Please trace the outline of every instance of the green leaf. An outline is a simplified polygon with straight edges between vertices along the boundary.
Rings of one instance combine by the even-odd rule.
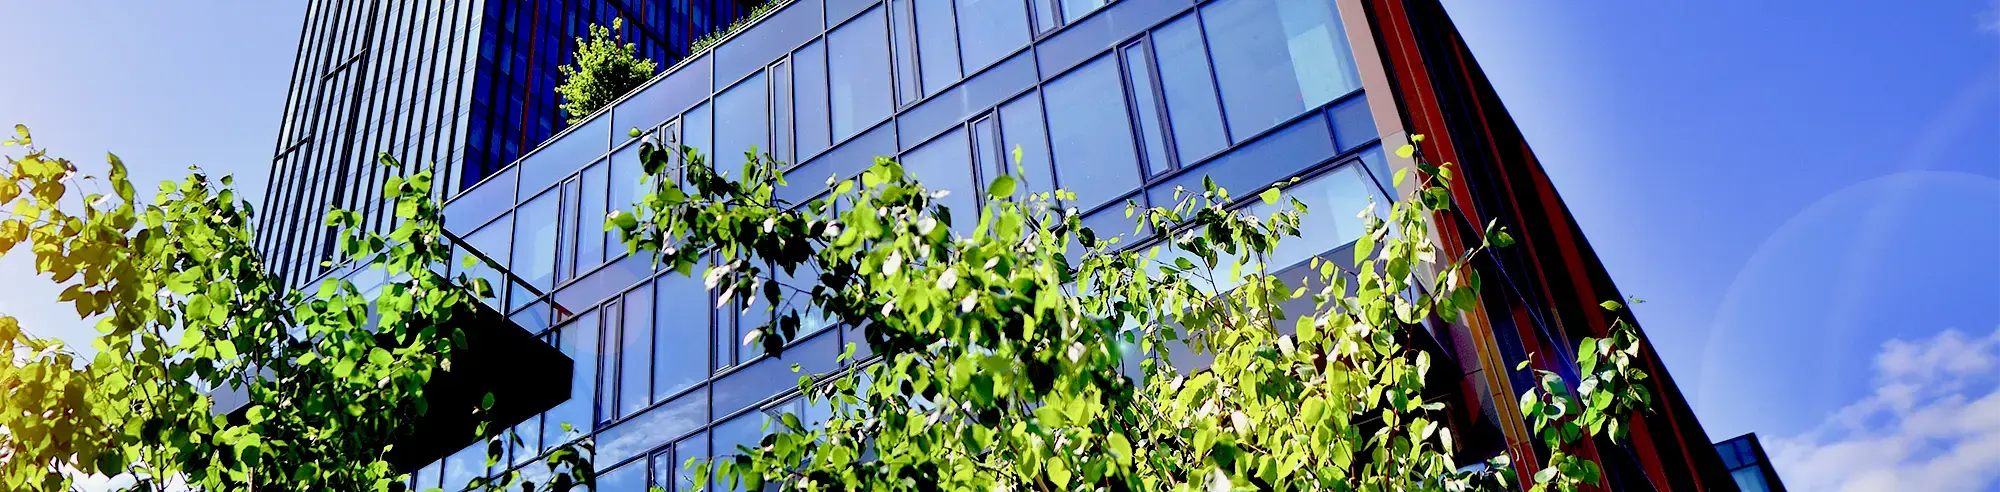
[[[1131,445],[1129,441],[1122,433],[1112,432],[1106,436],[1108,449],[1121,466],[1130,467],[1133,458]]]
[[[995,178],[989,186],[988,191],[989,196],[997,198],[1010,196],[1014,194],[1016,186],[1016,180],[1011,176],[1003,174]]]
[[[1622,304],[1616,301],[1610,300],[1601,302],[1600,305],[1603,309],[1610,311],[1617,311],[1623,308]]]
[[[1277,204],[1281,197],[1281,193],[1279,188],[1274,186],[1261,193],[1260,197],[1264,203],[1273,205]]]
[[[1411,144],[1406,144],[1399,147],[1395,152],[1396,155],[1401,158],[1411,158],[1417,150],[1415,146]]]
[[[383,348],[378,347],[372,349],[368,355],[368,359],[371,364],[379,366],[388,366],[392,364],[393,358],[391,354]]]

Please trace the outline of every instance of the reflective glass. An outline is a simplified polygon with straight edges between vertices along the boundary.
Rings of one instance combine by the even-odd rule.
[[[1378,134],[1372,114],[1367,106],[1365,97],[1354,97],[1332,108],[1331,115],[1335,129],[1335,138],[1342,151],[1348,151],[1378,138]]]
[[[583,171],[580,181],[580,201],[576,234],[576,265],[578,273],[587,272],[604,261],[607,242],[611,240],[604,226],[608,203],[608,164],[601,162]]]
[[[479,226],[511,209],[515,201],[514,193],[516,168],[511,167],[473,188],[467,189],[445,207],[445,220],[448,230],[460,234]]]
[[[795,157],[792,153],[794,133],[793,120],[796,111],[793,107],[792,64],[787,60],[782,60],[770,67],[769,81],[771,88],[770,100],[771,108],[769,115],[771,142],[770,152],[776,160],[787,164],[796,162]]]
[[[897,101],[901,104],[908,104],[920,98],[923,94],[918,65],[918,52],[913,4],[916,0],[889,0],[887,4],[889,20],[893,37],[894,73],[896,79]]]
[[[610,117],[598,117],[584,123],[573,131],[546,142],[544,146],[523,160],[520,165],[521,187],[528,195],[538,192],[554,184],[574,171],[595,160],[608,150],[608,132]]]
[[[592,311],[581,316],[558,332],[557,345],[559,350],[573,361],[572,380],[570,384],[570,398],[545,413],[544,437],[541,441],[544,446],[551,447],[582,435],[593,428],[592,404],[595,399],[595,388],[598,365],[596,333],[598,329],[597,311]],[[561,424],[569,424],[576,432],[564,432]]]
[[[463,490],[472,480],[486,476],[486,443],[482,441],[473,444],[449,456],[445,461],[443,477],[444,486],[448,490]]]
[[[976,224],[978,213],[976,206],[977,188],[974,183],[970,152],[966,132],[961,128],[945,134],[904,155],[901,162],[905,167],[927,190],[948,192],[947,196],[937,201],[938,205],[947,208],[951,214],[953,230],[968,234]]]
[[[1128,86],[1131,91],[1134,108],[1145,153],[1142,157],[1151,175],[1156,175],[1172,169],[1171,160],[1166,151],[1165,131],[1162,127],[1159,103],[1153,83],[1150,58],[1143,44],[1135,44],[1123,50]]]
[[[696,474],[699,468],[685,466],[690,458],[706,458],[710,456],[709,447],[710,442],[706,430],[679,442],[674,445],[674,462],[676,491],[693,491],[696,485]]]
[[[998,110],[1001,118],[1002,149],[1006,174],[1015,174],[1018,165],[1024,173],[1016,177],[1021,181],[1021,188],[1031,193],[1051,191],[1055,189],[1054,176],[1039,93],[1030,93],[1005,104]],[[1014,159],[1017,150],[1020,154],[1019,162]]]
[[[923,86],[926,94],[937,93],[962,77],[959,53],[958,35],[953,16],[953,2],[930,0],[915,2],[917,35]]]
[[[1255,134],[1311,108],[1315,108],[1360,87],[1346,39],[1332,4],[1323,0],[1221,0],[1202,7],[1202,14],[1213,54],[1229,128],[1238,139]]]
[[[621,303],[614,301],[602,306],[599,310],[599,337],[601,358],[598,383],[598,400],[595,414],[600,422],[611,422],[620,417],[616,401],[620,393],[617,386],[620,363],[618,355],[622,350],[622,320],[623,312]]]
[[[696,390],[631,418],[599,434],[596,441],[598,455],[594,457],[600,463],[616,463],[676,438],[707,423],[708,419],[708,396],[705,390]]]
[[[760,155],[770,150],[769,135],[766,76],[762,71],[716,96],[715,162],[717,170],[728,172],[733,176],[740,175],[739,171],[745,163],[745,153],[754,150]]]
[[[1140,182],[1132,132],[1115,57],[1107,56],[1087,64],[1046,85],[1045,89],[1054,159],[1062,187],[1077,194],[1078,209],[1087,210],[1137,187]]]
[[[617,142],[627,141],[628,130],[634,128],[644,131],[657,125],[698,102],[712,92],[710,81],[710,64],[714,57],[704,55],[668,75],[661,81],[645,88],[618,106],[613,113],[615,124],[611,129]]]
[[[1212,179],[1216,184],[1238,196],[1249,196],[1261,191],[1271,183],[1294,175],[1335,156],[1331,135],[1324,118],[1314,115],[1252,141],[1159,184],[1152,186],[1148,192],[1155,202],[1168,203],[1174,186],[1180,186],[1192,190],[1202,189],[1204,177]]]
[[[975,180],[975,185],[982,189],[980,195],[984,196],[984,187],[992,182],[998,176],[1011,174],[1009,162],[1001,148],[1000,135],[997,128],[996,118],[992,114],[975,121],[972,126],[972,131],[974,167],[981,173]]]
[[[830,144],[829,130],[826,55],[822,41],[815,41],[793,54],[796,133],[797,157],[802,160],[823,150]]]
[[[517,208],[518,226],[514,233],[511,269],[513,273],[535,288],[545,291],[552,287],[556,260],[555,256],[558,227],[557,215],[560,203],[560,193],[552,190]],[[509,302],[516,307],[527,302],[532,295],[526,289],[517,287],[516,294]]]
[[[654,306],[658,325],[654,349],[655,356],[654,375],[654,401],[661,400],[700,382],[708,376],[709,303],[702,283],[697,279],[672,273],[661,276],[657,283],[657,300]]]
[[[973,73],[1027,44],[1029,33],[1026,3],[1021,0],[956,0],[959,36],[964,41],[960,44],[966,73]]]
[[[512,231],[511,215],[503,215],[500,219],[475,232],[464,237],[465,244],[455,253],[452,266],[455,271],[465,271],[470,277],[485,280],[492,291],[493,298],[483,300],[491,306],[497,307],[510,289],[510,285],[502,271],[509,259],[508,244]],[[499,264],[495,265],[484,261],[475,260],[474,267],[465,267],[466,258],[476,256],[471,253],[476,252]]]
[[[697,153],[712,162],[716,162],[712,151],[714,148],[712,138],[714,130],[714,121],[712,117],[711,104],[704,102],[682,116],[682,136],[681,145],[694,148]]]
[[[833,140],[838,141],[861,132],[889,115],[892,108],[886,26],[881,9],[873,9],[828,34],[831,124]]]
[[[1082,17],[1110,3],[1111,0],[1062,0],[1062,6],[1065,22],[1073,22]]]
[[[1317,255],[1347,244],[1359,238],[1365,227],[1365,221],[1357,216],[1357,212],[1367,209],[1372,201],[1378,216],[1385,214],[1388,207],[1374,191],[1373,187],[1357,166],[1350,165],[1291,186],[1284,189],[1284,194],[1305,203],[1309,211],[1302,221],[1298,237],[1280,241],[1267,262],[1275,269],[1281,269],[1306,260],[1309,256]],[[1257,201],[1245,211],[1261,217],[1276,211],[1278,206]]]
[[[596,480],[594,492],[645,492],[645,474],[647,470],[644,463],[634,462],[601,474]]]
[[[653,286],[649,283],[627,293],[622,304],[623,340],[620,347],[621,372],[620,377],[620,415],[627,415],[645,408],[651,403],[650,377],[652,372],[653,324]]]
[[[1153,32],[1154,51],[1158,62],[1158,73],[1167,105],[1176,151],[1182,165],[1189,165],[1228,146],[1208,58],[1197,17],[1189,14]]]

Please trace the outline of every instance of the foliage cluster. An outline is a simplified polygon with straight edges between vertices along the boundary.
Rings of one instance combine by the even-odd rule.
[[[645,83],[657,72],[656,62],[637,56],[635,44],[623,42],[622,37],[614,33],[622,28],[622,19],[614,19],[610,28],[594,24],[589,26],[589,39],[577,38],[573,64],[558,67],[564,81],[554,88],[563,101],[560,107],[568,116],[568,123],[576,123]]]

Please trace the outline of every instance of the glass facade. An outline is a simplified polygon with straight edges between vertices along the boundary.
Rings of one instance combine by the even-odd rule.
[[[1754,433],[1741,436],[1717,443],[1715,447],[1724,464],[1728,468],[1730,477],[1743,492],[1783,492],[1787,489],[1779,478],[1758,438]]]
[[[1314,208],[1304,241],[1287,245],[1282,256],[1299,261],[1350,244],[1359,225],[1352,212],[1384,198],[1385,164],[1330,0],[951,0],[795,0],[714,51],[762,58],[702,56],[657,79],[630,97],[458,195],[446,208],[449,230],[496,244],[529,281],[552,278],[540,295],[523,289],[500,302],[526,326],[547,326],[545,337],[578,362],[571,400],[520,427],[543,450],[568,437],[595,436],[602,490],[688,489],[687,459],[729,452],[760,437],[766,416],[781,412],[815,413],[794,398],[799,375],[837,370],[836,357],[847,343],[863,344],[857,332],[814,322],[780,360],[741,344],[743,334],[767,315],[764,306],[723,306],[695,278],[652,270],[650,258],[630,256],[600,231],[602,210],[634,206],[633,128],[654,141],[677,141],[713,152],[731,170],[752,145],[786,160],[793,185],[778,194],[798,202],[817,193],[822,178],[857,174],[877,156],[897,157],[931,188],[952,190],[946,201],[954,215],[968,215],[982,198],[975,188],[1001,174],[1017,175],[1026,191],[1073,190],[1085,222],[1136,245],[1153,241],[1153,231],[1134,232],[1120,202],[1165,205],[1175,187],[1199,188],[1205,176],[1244,196],[1290,177],[1302,178],[1292,192]],[[453,456],[422,477],[469,477]],[[564,422],[577,427],[572,434],[552,430]],[[1262,92],[1243,85],[1262,80]]]
[[[606,25],[622,18],[621,37],[664,68],[681,61],[690,42],[749,13],[747,3],[730,0],[420,0],[397,2],[309,1],[266,195],[257,226],[259,246],[277,274],[300,286],[338,270],[322,263],[334,257],[335,231],[321,223],[327,210],[337,208],[362,212],[365,226],[384,231],[393,221],[381,187],[389,178],[434,168],[438,194],[448,195],[486,179],[567,126],[553,87],[560,83],[559,66],[572,62],[575,44],[591,24]],[[570,149],[549,149],[547,166],[520,166],[523,181],[548,184],[576,169],[567,163],[573,155],[602,153],[604,144],[564,138]],[[459,220],[490,219],[513,200],[512,190],[487,187],[485,202],[499,207],[484,213],[464,213]],[[398,166],[377,165],[377,154],[396,156]]]

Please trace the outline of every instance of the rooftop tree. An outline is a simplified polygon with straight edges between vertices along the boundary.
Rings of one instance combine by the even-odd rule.
[[[624,42],[621,36],[613,32],[622,29],[622,19],[614,19],[610,28],[595,24],[589,25],[590,39],[577,38],[573,65],[559,66],[564,81],[554,89],[563,100],[560,107],[569,115],[568,122],[574,123],[609,104],[649,80],[657,71],[656,62],[637,56],[635,44]]]

